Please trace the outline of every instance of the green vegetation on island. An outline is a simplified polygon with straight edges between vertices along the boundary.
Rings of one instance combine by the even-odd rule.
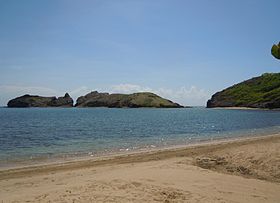
[[[130,94],[117,94],[101,93],[94,91],[86,95],[79,97],[75,105],[77,107],[101,107],[120,108],[124,107],[131,108],[145,107],[164,108],[180,108],[184,106],[182,106],[169,100],[163,98],[153,93],[147,92],[136,93]],[[45,97],[34,95],[24,95],[16,98],[9,101],[7,105],[9,107],[73,107],[73,100],[67,92],[64,97]]]
[[[228,88],[214,94],[210,100],[208,100],[207,105],[208,108],[219,107],[239,107],[262,108],[266,108],[271,109],[280,108],[280,73],[266,73],[258,77],[253,78],[232,86]]]
[[[57,97],[59,98],[53,97],[45,97],[34,95],[29,95],[27,94],[16,98],[9,101],[7,105],[9,107],[73,107],[73,100],[67,92],[64,97]]]
[[[96,91],[94,91],[84,96],[79,97],[75,106],[80,107],[103,107],[118,108],[127,107],[131,108],[144,107],[167,108],[177,108],[184,107],[180,105],[171,101],[158,96],[158,95],[149,92],[145,92],[129,94],[118,94],[100,93]]]

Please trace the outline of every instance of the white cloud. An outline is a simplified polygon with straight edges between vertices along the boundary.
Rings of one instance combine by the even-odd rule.
[[[158,95],[171,100],[179,103],[183,105],[202,105],[202,106],[206,105],[206,100],[210,97],[210,93],[206,91],[195,86],[187,87],[183,86],[177,89],[163,88],[154,89],[149,87],[143,87],[139,85],[131,84],[118,84],[120,85],[115,85],[111,86],[110,91],[110,92],[121,93],[126,93],[126,94],[130,93],[139,92],[152,92],[158,94]]]
[[[86,86],[82,86],[80,87],[79,87],[73,90],[69,91],[70,96],[74,99],[74,100],[80,96],[83,96],[87,94],[93,90],[91,89]]]
[[[151,88],[139,86],[140,85],[128,84],[121,84],[117,85],[113,85],[110,89],[110,92],[113,93],[123,93],[127,94],[137,92],[151,92],[152,90]]]

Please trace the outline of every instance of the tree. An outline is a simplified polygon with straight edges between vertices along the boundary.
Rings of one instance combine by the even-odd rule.
[[[274,44],[271,49],[271,53],[275,58],[280,59],[280,43],[279,41],[278,45]]]

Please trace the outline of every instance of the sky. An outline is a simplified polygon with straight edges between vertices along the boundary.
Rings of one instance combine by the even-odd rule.
[[[61,96],[68,92],[74,99],[95,90],[103,92],[118,93],[126,93],[146,91],[151,91],[172,100],[184,105],[205,105],[212,94],[234,84],[259,75],[266,72],[280,72],[280,62],[271,56],[270,51],[272,45],[280,41],[279,11],[280,5],[280,0],[236,0],[232,1],[222,0],[75,0],[8,0],[0,0],[0,106],[5,106],[9,99],[26,94],[32,94],[46,96]]]

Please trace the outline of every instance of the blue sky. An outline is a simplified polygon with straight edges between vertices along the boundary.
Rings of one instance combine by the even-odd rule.
[[[78,1],[70,0],[8,0],[0,0],[0,105],[5,105],[9,99],[27,93],[49,96],[54,95],[59,96],[67,92],[75,98],[93,90],[126,93],[140,91],[151,91],[186,105],[205,105],[206,101],[213,93],[238,82],[266,72],[280,72],[280,63],[270,55],[270,49],[273,43],[280,41],[279,13],[280,0],[237,0],[233,1],[219,0],[85,0]]]

